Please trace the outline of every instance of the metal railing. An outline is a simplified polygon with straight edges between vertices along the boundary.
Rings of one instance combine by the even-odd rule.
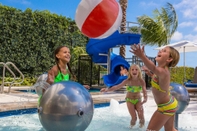
[[[135,22],[133,22],[127,21],[126,24],[126,26],[120,26],[118,30],[120,33],[126,33],[137,34],[141,34],[141,25],[139,23]],[[96,64],[100,65],[107,65],[108,74],[110,71],[110,64],[111,66],[110,59],[110,55],[112,51],[112,48],[110,48],[108,52],[108,54],[98,54],[101,56],[107,56],[107,63],[101,63],[103,64],[99,63]],[[134,27],[136,28],[136,31],[135,32],[131,29]],[[114,46],[116,47],[112,47],[114,48],[118,48],[121,46],[119,45]],[[125,28],[125,31],[121,31],[121,28]]]
[[[119,28],[119,32],[122,33],[130,33],[137,34],[141,34],[141,25],[139,23],[135,22],[133,22],[127,21],[126,24],[126,26],[120,26]],[[121,28],[125,28],[124,32],[123,30],[122,32]],[[135,31],[131,30],[134,28],[137,30]]]
[[[0,61],[0,65],[3,65],[3,68],[2,81],[0,88],[0,92],[3,93],[4,93],[4,86],[5,84],[9,84],[8,93],[10,93],[11,87],[15,84],[21,84],[24,80],[24,76],[20,70],[11,62],[5,62],[7,63],[1,62]],[[13,79],[11,82],[5,82],[5,73],[6,69],[12,74],[14,78]],[[9,64],[10,65],[13,67],[14,67],[15,70],[19,73],[22,78],[22,81],[18,82],[15,81],[20,78],[17,78],[13,71],[9,68]]]

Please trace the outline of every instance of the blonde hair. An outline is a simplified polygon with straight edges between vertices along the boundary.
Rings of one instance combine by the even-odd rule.
[[[172,59],[172,60],[168,65],[168,67],[175,67],[179,61],[180,57],[179,52],[174,48],[170,46],[168,46],[170,50],[170,56]]]
[[[132,79],[131,71],[134,66],[137,67],[138,71],[138,78],[141,79],[142,79],[142,74],[141,70],[139,66],[135,64],[134,64],[130,66],[128,75],[128,79]]]

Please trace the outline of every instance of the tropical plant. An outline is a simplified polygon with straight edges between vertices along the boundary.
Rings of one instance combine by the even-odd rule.
[[[67,45],[71,50],[75,47],[80,46],[84,47],[88,40],[88,38],[83,35],[78,28],[75,23],[75,21],[60,15],[53,14],[46,10],[44,11],[39,11],[37,10],[33,11],[29,8],[24,11],[19,10],[11,7],[5,6],[0,5],[0,31],[1,35],[0,40],[1,45],[0,50],[0,61],[5,63],[9,61],[15,64],[20,71],[26,76],[24,77],[31,76],[36,76],[41,74],[51,68],[51,66],[55,64],[53,53],[56,48],[61,45]]]
[[[154,17],[152,18],[146,15],[141,16],[137,18],[138,21],[142,26],[141,32],[142,36],[142,41],[144,44],[155,45],[160,46],[169,44],[170,40],[177,28],[178,23],[178,19],[176,13],[176,12],[172,4],[168,3],[167,3],[166,7],[162,7],[160,12],[157,8],[153,11]]]
[[[83,54],[87,55],[85,48],[86,47],[79,46],[75,46],[77,47],[72,48],[71,53],[72,51],[72,55],[71,64],[77,67],[78,60],[79,56]]]

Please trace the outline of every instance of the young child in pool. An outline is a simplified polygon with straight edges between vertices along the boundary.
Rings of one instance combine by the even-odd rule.
[[[143,80],[141,71],[139,66],[134,64],[135,65],[130,66],[128,74],[128,78],[121,83],[110,88],[103,88],[102,87],[101,92],[106,92],[113,91],[119,89],[124,86],[126,85],[127,86],[126,88],[127,92],[126,97],[126,102],[128,109],[129,112],[131,116],[130,126],[133,127],[136,123],[137,119],[137,115],[138,115],[140,127],[143,127],[145,123],[144,114],[143,104],[147,101],[147,97],[146,86],[145,81]],[[142,102],[141,90],[143,93],[143,100]]]
[[[57,48],[54,53],[55,57],[56,66],[55,64],[48,72],[48,76],[47,81],[50,85],[57,82],[63,81],[67,81],[71,79],[74,80],[75,77],[74,76],[71,70],[71,68],[69,64],[71,56],[69,48],[65,46],[61,46]],[[89,89],[89,86],[88,85],[84,85],[85,88]],[[71,78],[70,76],[71,74]]]
[[[57,48],[54,53],[55,57],[56,66],[55,64],[48,72],[48,76],[46,82],[50,84],[48,86],[49,86],[54,83],[62,81],[67,81],[71,79],[74,80],[75,78],[71,70],[71,68],[69,64],[69,63],[71,56],[69,48],[65,46],[61,46]],[[87,85],[82,85],[87,89],[91,88]],[[42,97],[42,94],[39,98],[38,102],[39,104]],[[46,89],[47,88],[47,85],[45,89],[43,89],[43,93],[44,93]]]
[[[140,58],[144,63],[146,67],[143,67],[143,69],[148,75],[152,77],[152,82],[151,80],[152,87],[152,91],[154,98],[155,101],[158,107],[157,109],[152,116],[146,131],[159,131],[164,125],[165,131],[177,131],[174,127],[174,115],[177,109],[178,103],[178,101],[171,95],[170,90],[170,73],[169,68],[171,67],[175,67],[177,64],[179,60],[179,52],[175,49],[172,47],[168,46],[163,49],[159,51],[155,59],[158,65],[157,66],[145,56],[144,51],[144,45],[142,48],[140,44],[136,45],[131,46],[131,48],[130,52],[131,52]]]
[[[127,76],[128,75],[128,71],[124,66],[120,66],[120,75],[123,76]]]

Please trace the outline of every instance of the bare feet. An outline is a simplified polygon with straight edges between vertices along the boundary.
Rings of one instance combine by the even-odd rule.
[[[140,128],[144,127],[145,120],[140,120],[139,124],[141,124],[139,126]]]
[[[89,90],[90,88],[90,86],[88,85],[83,85],[85,88]]]
[[[134,125],[135,127],[136,121],[132,121],[131,119],[130,123],[130,127],[131,129]]]
[[[108,89],[107,88],[103,88],[99,91],[102,92],[107,92]]]

